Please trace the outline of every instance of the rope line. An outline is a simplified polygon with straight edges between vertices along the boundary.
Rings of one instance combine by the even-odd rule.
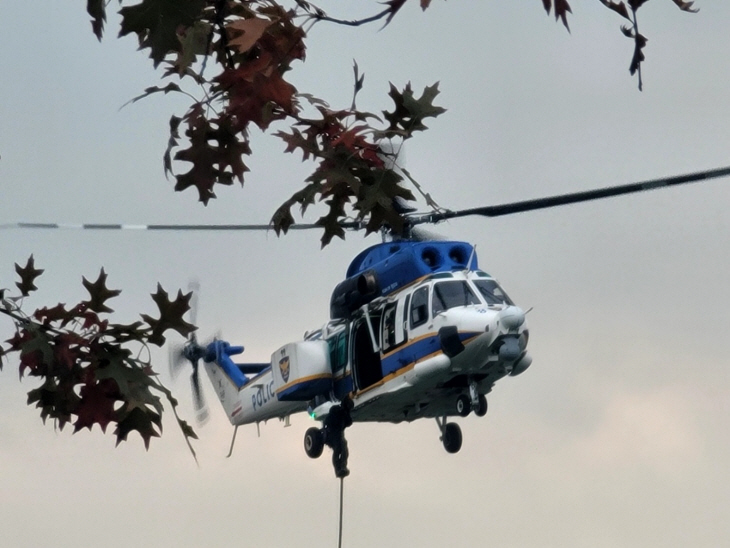
[[[340,485],[339,508],[339,520],[338,543],[338,548],[342,548],[342,542],[343,520],[343,502],[344,482],[344,478],[340,478]]]

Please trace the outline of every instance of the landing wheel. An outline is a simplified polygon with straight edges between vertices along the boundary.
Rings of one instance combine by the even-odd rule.
[[[306,431],[304,439],[304,448],[307,456],[314,459],[320,457],[323,451],[324,443],[324,437],[321,429],[315,427],[311,427]]]
[[[459,425],[455,423],[446,423],[443,429],[442,442],[445,449],[448,453],[457,453],[460,449],[462,445],[462,434]]]
[[[469,398],[463,394],[457,397],[456,404],[456,410],[457,414],[463,417],[468,416],[471,411],[471,404]]]
[[[479,395],[478,402],[479,400],[479,405],[477,409],[475,410],[475,414],[480,417],[482,417],[487,414],[488,406],[487,401],[485,396],[483,395]]]

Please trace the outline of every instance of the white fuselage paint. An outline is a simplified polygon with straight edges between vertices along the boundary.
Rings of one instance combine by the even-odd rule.
[[[528,358],[525,348],[527,343],[526,324],[522,310],[509,304],[489,304],[485,296],[478,297],[480,302],[452,307],[434,314],[434,287],[443,279],[424,279],[401,290],[397,293],[365,305],[348,320],[331,321],[311,335],[309,339],[331,340],[344,330],[348,332],[347,364],[335,377],[353,378],[354,385],[348,394],[354,401],[352,416],[354,421],[380,421],[397,422],[425,417],[455,415],[453,403],[464,387],[444,387],[457,376],[477,377],[479,393],[487,394],[497,380],[509,374],[515,363]],[[269,369],[254,377],[239,389],[216,363],[205,363],[206,370],[232,424],[237,425],[258,422],[307,410],[307,402],[299,401],[291,402],[281,401],[275,396],[273,372]],[[358,321],[368,321],[368,339],[374,339],[383,367],[394,355],[403,356],[396,367],[367,387],[357,386],[353,369],[357,367],[353,349],[354,327]],[[464,349],[451,359],[446,355],[439,343],[439,330],[444,327],[454,328],[462,336]],[[428,319],[415,327],[410,321],[412,311],[405,308],[413,301],[413,294],[428,287]],[[505,336],[519,338],[522,352],[519,359],[505,364],[495,345]],[[450,281],[484,280],[484,274],[464,271],[451,273]],[[385,334],[386,326],[380,320],[388,306],[395,307],[393,333]],[[394,348],[383,351],[383,342],[392,336],[396,342]]]

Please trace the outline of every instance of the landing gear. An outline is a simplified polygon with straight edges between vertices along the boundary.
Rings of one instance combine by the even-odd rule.
[[[314,459],[320,457],[323,451],[324,445],[324,436],[322,430],[315,427],[311,427],[306,431],[304,439],[304,446],[307,456]]]
[[[471,411],[471,403],[469,397],[463,394],[458,396],[456,403],[456,410],[457,414],[463,417],[468,416]]]
[[[488,407],[487,400],[485,395],[479,395],[478,400],[478,406],[476,410],[475,409],[475,413],[478,417],[482,417],[487,414]]]
[[[442,434],[440,438],[443,444],[445,450],[449,453],[456,453],[461,449],[462,443],[462,434],[459,425],[455,423],[446,423],[446,417],[441,418],[443,419],[436,418],[437,424],[438,424]]]
[[[478,384],[474,379],[470,378],[468,384],[468,394],[460,394],[457,398],[455,406],[456,413],[460,416],[465,417],[473,410],[477,416],[481,417],[485,415],[487,411],[487,406],[486,397],[478,392]]]

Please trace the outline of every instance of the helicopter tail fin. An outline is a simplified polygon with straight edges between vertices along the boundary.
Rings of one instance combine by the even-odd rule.
[[[269,363],[240,365],[233,362],[231,356],[242,353],[244,349],[242,346],[232,346],[227,341],[215,340],[206,347],[206,355],[204,359],[206,371],[210,379],[214,389],[231,423],[238,424],[237,416],[241,411],[241,396],[240,391],[250,380],[249,375],[258,374],[271,365]]]

